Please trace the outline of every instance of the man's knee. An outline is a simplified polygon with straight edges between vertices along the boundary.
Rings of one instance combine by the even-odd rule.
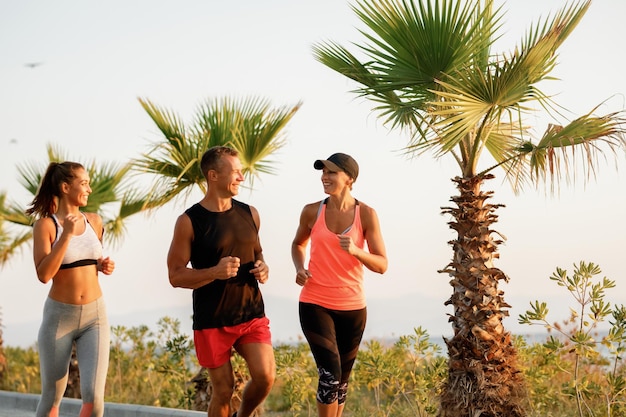
[[[257,373],[251,378],[251,382],[257,387],[257,390],[263,391],[267,395],[271,390],[275,381],[275,370],[268,370],[267,372]]]
[[[212,378],[210,389],[211,399],[216,401],[220,403],[228,403],[232,397],[234,393],[234,379],[224,378],[216,378],[213,380]]]
[[[276,372],[275,368],[271,368],[263,372],[260,376],[260,381],[263,385],[267,385],[271,387],[274,384],[276,376]]]
[[[258,387],[266,387],[270,390],[273,385],[276,377],[276,366],[272,355],[271,356],[263,357],[255,363],[254,357],[249,357],[245,358],[249,371],[251,381]]]

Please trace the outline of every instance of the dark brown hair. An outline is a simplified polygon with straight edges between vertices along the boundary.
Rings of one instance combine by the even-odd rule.
[[[64,162],[51,162],[48,167],[42,179],[37,192],[28,209],[24,212],[28,215],[36,215],[40,217],[50,217],[56,210],[57,201],[61,196],[61,186],[64,182],[70,184],[75,177],[75,170],[84,169],[84,165],[74,162],[66,161]]]

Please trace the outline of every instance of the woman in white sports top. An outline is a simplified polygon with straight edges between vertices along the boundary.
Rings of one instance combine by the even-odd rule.
[[[44,305],[43,318],[38,337],[42,393],[36,413],[37,417],[57,417],[61,400],[66,388],[73,341],[76,343],[82,402],[80,417],[94,416],[101,417],[104,413],[104,396],[109,357],[110,329],[98,276],[100,272],[110,276],[116,264],[110,258],[102,256],[102,244],[103,226],[101,217],[95,213],[81,213],[80,208],[86,206],[91,192],[89,175],[81,164],[73,162],[53,163],[49,165],[31,205],[25,214],[38,216],[33,231],[33,253],[38,279],[45,284],[52,281],[48,297]]]

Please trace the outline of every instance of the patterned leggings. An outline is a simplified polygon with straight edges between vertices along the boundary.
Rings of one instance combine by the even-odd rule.
[[[86,305],[77,305],[61,303],[49,298],[45,302],[43,320],[39,331],[38,342],[42,388],[42,395],[36,411],[36,417],[56,415],[67,385],[69,364],[71,359],[72,345],[76,341],[78,363],[80,375],[80,385],[83,404],[81,415],[102,417],[104,413],[104,396],[110,349],[110,329],[103,297]]]
[[[331,404],[337,401],[340,405],[345,402],[350,374],[356,358],[365,327],[367,314],[366,309],[344,311],[327,309],[318,305],[300,302],[299,306],[300,324],[309,345],[318,369],[319,378],[316,399],[323,404]]]

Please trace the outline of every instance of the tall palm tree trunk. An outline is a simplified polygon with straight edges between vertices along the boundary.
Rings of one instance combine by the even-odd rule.
[[[493,259],[498,258],[497,247],[503,241],[494,239],[491,225],[497,221],[496,209],[503,206],[486,203],[493,193],[480,191],[484,179],[493,179],[492,175],[453,179],[461,194],[450,199],[456,204],[457,208],[443,207],[443,214],[449,214],[455,219],[449,223],[450,228],[457,232],[457,239],[449,242],[453,248],[454,256],[452,262],[441,272],[450,274],[453,292],[446,305],[452,304],[455,312],[450,318],[454,333],[451,339],[445,339],[448,350],[448,378],[440,395],[440,417],[516,417],[525,415],[526,393],[522,374],[517,368],[517,354],[512,344],[510,332],[505,331],[502,321],[508,314],[502,291],[498,290],[498,281],[509,279],[501,270],[493,266]]]

